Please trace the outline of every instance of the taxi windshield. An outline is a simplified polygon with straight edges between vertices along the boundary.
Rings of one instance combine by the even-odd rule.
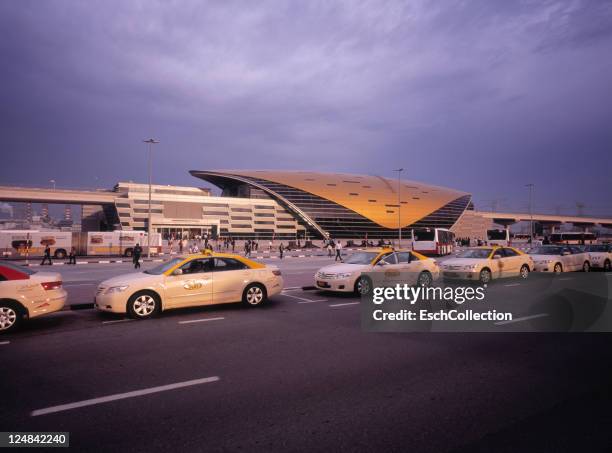
[[[528,252],[529,254],[538,255],[561,255],[562,253],[562,248],[553,246],[554,247],[537,247],[532,249]]]
[[[472,258],[487,259],[490,254],[492,250],[490,249],[469,249],[459,253],[456,257],[459,258]]]
[[[359,252],[351,255],[343,262],[346,264],[370,264],[379,253],[373,252]]]
[[[160,275],[162,274],[183,261],[183,258],[174,258],[151,269],[144,271],[144,273],[154,275]]]

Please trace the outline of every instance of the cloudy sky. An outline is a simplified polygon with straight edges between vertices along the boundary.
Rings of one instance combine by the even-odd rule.
[[[576,213],[576,202],[585,203],[587,212],[612,215],[612,2],[608,1],[339,1],[48,1],[0,1],[0,119],[2,126],[0,184],[48,185],[51,178],[61,187],[109,187],[119,180],[146,181],[144,138],[152,136],[160,140],[154,151],[154,181],[166,184],[201,185],[186,172],[191,169],[248,168],[307,169],[393,176],[393,168],[404,167],[406,178],[472,191],[480,208],[526,210],[528,181],[536,183],[536,207],[541,211]]]

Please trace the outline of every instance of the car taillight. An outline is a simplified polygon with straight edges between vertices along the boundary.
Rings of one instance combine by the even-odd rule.
[[[62,284],[62,281],[54,281],[50,282],[45,282],[41,283],[42,286],[44,290],[51,290],[59,288],[61,288]]]
[[[276,276],[281,276],[281,271],[279,270],[272,270],[272,273]]]

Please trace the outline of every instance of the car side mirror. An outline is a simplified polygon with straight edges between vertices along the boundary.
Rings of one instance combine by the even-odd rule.
[[[385,261],[381,260],[377,263],[377,266],[384,266],[388,264]]]
[[[172,273],[173,277],[174,276],[182,275],[183,274],[183,270],[179,268],[177,269],[175,269]]]

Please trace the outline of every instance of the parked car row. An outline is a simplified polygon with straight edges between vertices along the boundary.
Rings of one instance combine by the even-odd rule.
[[[366,249],[352,254],[343,262],[323,267],[314,276],[315,287],[319,290],[368,294],[374,285],[370,276],[372,272],[381,277],[376,283],[388,284],[403,283],[411,285],[430,286],[439,279],[471,281],[487,283],[495,279],[510,277],[527,278],[532,271],[553,273],[584,271],[599,268],[610,271],[612,261],[612,245],[589,245],[582,247],[567,245],[548,245],[534,248],[526,253],[511,247],[493,246],[469,248],[440,264],[435,260],[412,250],[395,250],[391,248]],[[270,297],[282,292],[284,283],[281,272],[276,266],[264,264],[238,255],[207,251],[202,253],[176,257],[144,272],[131,273],[106,280],[98,285],[94,298],[94,307],[101,311],[125,314],[137,319],[148,318],[168,309],[235,302],[242,302],[248,306],[260,306]],[[16,329],[24,319],[35,317],[63,309],[68,293],[63,289],[61,274],[54,272],[38,272],[26,267],[5,262],[0,264],[0,333]]]

